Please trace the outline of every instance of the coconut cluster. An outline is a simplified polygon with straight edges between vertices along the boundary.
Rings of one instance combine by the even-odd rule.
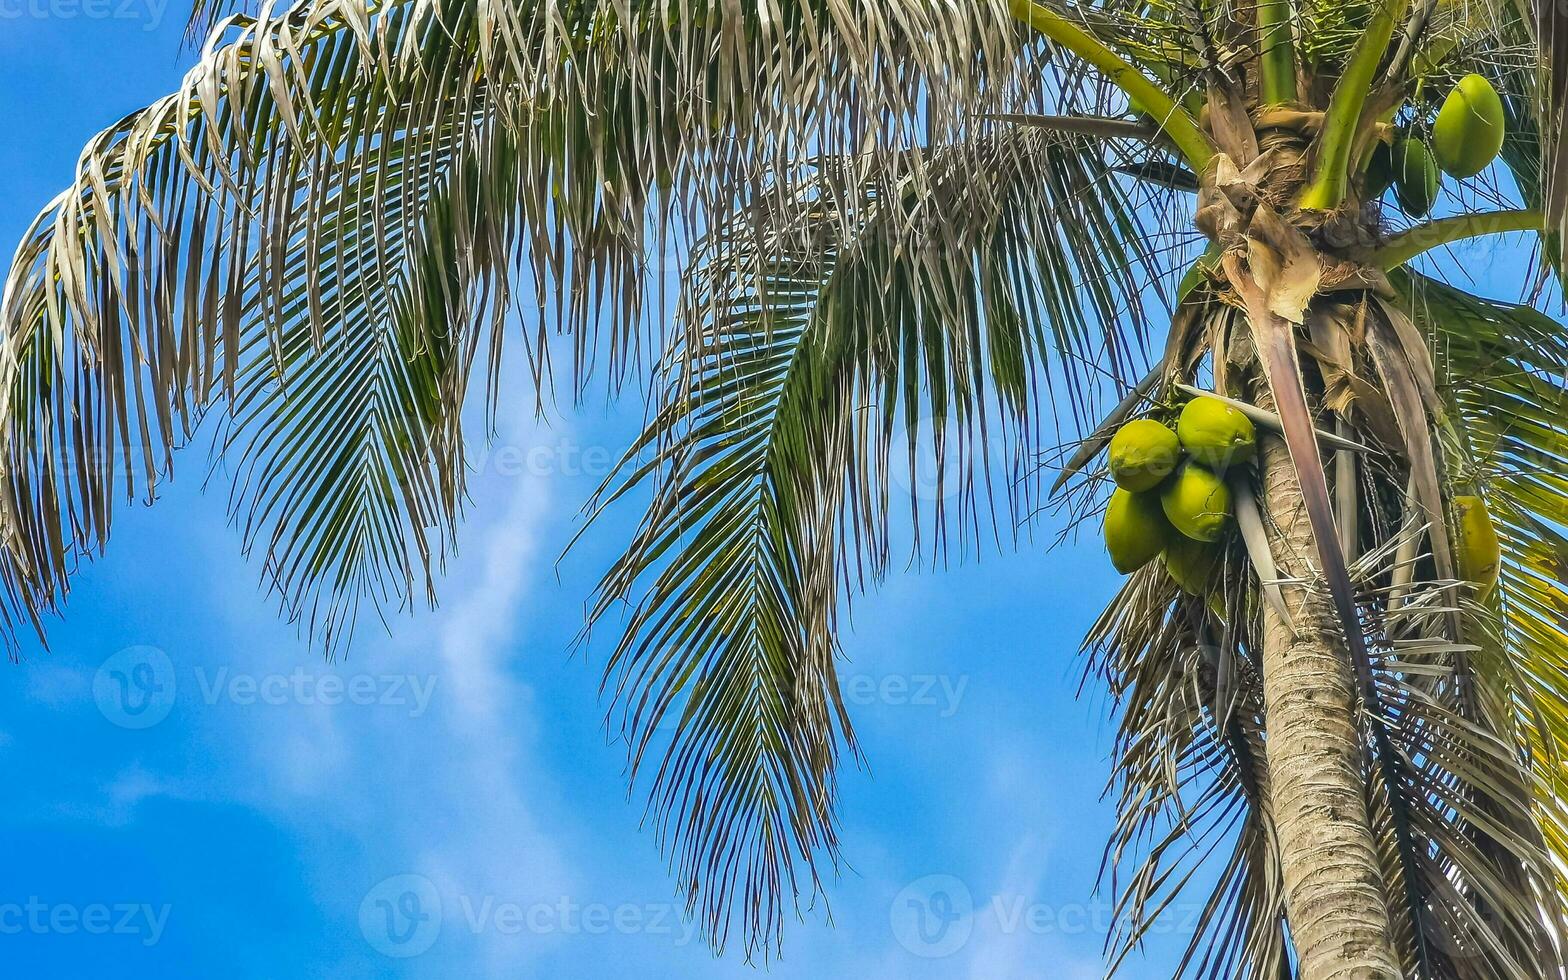
[[[1222,539],[1232,525],[1232,497],[1223,475],[1232,466],[1251,462],[1257,450],[1254,423],[1239,410],[1219,398],[1198,397],[1185,404],[1173,428],[1153,418],[1136,419],[1119,428],[1108,447],[1108,469],[1117,486],[1107,507],[1104,528],[1106,546],[1114,567],[1127,575],[1161,556],[1174,581],[1190,592],[1201,593],[1219,559]]]
[[[1117,431],[1108,445],[1108,469],[1116,485],[1106,509],[1103,531],[1106,547],[1115,569],[1129,575],[1159,557],[1173,580],[1188,594],[1206,594],[1233,523],[1232,495],[1224,476],[1232,467],[1251,463],[1256,455],[1256,432],[1253,420],[1229,402],[1213,397],[1198,397],[1186,403],[1172,427],[1152,417],[1130,421]],[[1498,582],[1501,568],[1501,547],[1496,529],[1481,496],[1460,495],[1453,498],[1457,573],[1460,579],[1475,584],[1477,598],[1485,600]]]
[[[1364,173],[1367,198],[1378,198],[1392,186],[1400,209],[1413,218],[1425,217],[1435,205],[1441,188],[1442,173],[1462,180],[1479,174],[1499,155],[1506,132],[1504,109],[1497,91],[1484,77],[1473,73],[1461,79],[1448,94],[1431,128],[1431,145],[1407,133],[1396,137],[1391,145],[1380,141],[1371,150]]]

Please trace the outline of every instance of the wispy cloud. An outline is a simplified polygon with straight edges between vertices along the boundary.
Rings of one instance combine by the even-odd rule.
[[[249,757],[235,764],[264,776],[260,784],[234,788],[244,801],[308,838],[321,827],[375,826],[355,866],[344,867],[342,854],[309,846],[306,853],[326,863],[317,868],[318,901],[351,918],[366,888],[387,877],[412,873],[433,881],[442,896],[445,930],[441,944],[428,954],[432,965],[460,960],[468,974],[508,976],[542,944],[499,935],[475,935],[468,912],[488,900],[521,904],[573,893],[566,859],[540,825],[530,800],[549,795],[548,777],[531,754],[537,734],[529,709],[534,694],[517,667],[530,638],[522,630],[537,568],[542,565],[540,527],[549,518],[553,499],[548,478],[525,475],[481,480],[460,539],[464,547],[441,584],[442,606],[394,622],[392,636],[361,643],[341,671],[432,685],[426,712],[295,702],[261,710],[224,712]],[[521,446],[539,434],[526,430],[501,435]],[[364,957],[381,955],[366,945]]]

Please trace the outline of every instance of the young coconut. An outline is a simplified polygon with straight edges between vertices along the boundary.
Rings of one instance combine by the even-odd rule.
[[[1477,584],[1477,598],[1484,599],[1496,585],[1500,574],[1501,549],[1496,530],[1483,499],[1478,496],[1455,496],[1454,501],[1456,516],[1457,571],[1461,579]]]
[[[1426,146],[1418,140],[1402,137],[1393,146],[1393,160],[1396,198],[1402,210],[1411,217],[1420,218],[1428,214],[1436,202],[1440,188],[1440,175],[1436,164]]]
[[[1506,129],[1503,105],[1497,92],[1485,78],[1475,73],[1461,79],[1447,97],[1435,121],[1432,133],[1435,160],[1444,172],[1458,178],[1472,177],[1484,170],[1501,151]]]
[[[1138,419],[1121,426],[1109,443],[1108,460],[1109,471],[1119,487],[1134,492],[1147,491],[1158,485],[1174,470],[1181,456],[1181,446],[1176,434],[1166,426],[1151,419]]]
[[[1216,472],[1223,473],[1230,465],[1250,461],[1256,452],[1256,434],[1253,422],[1236,408],[1216,398],[1198,397],[1187,403],[1179,417],[1176,433],[1183,448],[1195,459]]]
[[[1217,545],[1197,541],[1182,535],[1176,534],[1163,554],[1162,559],[1168,574],[1184,592],[1194,595],[1204,595],[1210,591],[1209,586],[1219,562],[1222,552]]]
[[[1364,195],[1366,200],[1375,200],[1382,197],[1394,183],[1395,175],[1392,146],[1388,143],[1380,140],[1373,145],[1365,171]]]
[[[1195,541],[1214,542],[1224,531],[1232,514],[1232,503],[1229,489],[1221,478],[1208,469],[1189,460],[1182,464],[1161,490],[1160,501],[1166,517],[1176,530]]]
[[[1114,567],[1122,574],[1129,574],[1142,567],[1159,554],[1177,537],[1164,514],[1159,497],[1154,494],[1139,494],[1118,487],[1112,494],[1105,514],[1104,533],[1106,546]]]

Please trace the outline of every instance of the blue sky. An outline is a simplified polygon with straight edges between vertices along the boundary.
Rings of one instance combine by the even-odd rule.
[[[0,829],[8,855],[0,870],[0,954],[9,975],[37,977],[745,977],[761,974],[732,955],[717,961],[681,918],[672,883],[623,786],[623,750],[607,737],[596,689],[607,635],[574,656],[586,595],[620,540],[611,525],[557,565],[585,499],[634,426],[638,406],[603,406],[537,423],[520,378],[502,412],[498,443],[514,455],[480,458],[461,554],[442,584],[439,610],[394,619],[391,636],[367,628],[348,659],[328,664],[275,615],[225,518],[221,480],[204,494],[201,450],[183,456],[155,508],[123,507],[108,554],[81,571],[47,653],[35,650],[0,683]],[[1075,700],[1078,639],[1115,584],[1097,547],[986,557],[944,572],[912,571],[855,604],[843,671],[869,767],[843,774],[843,868],[827,885],[831,924],[821,905],[790,926],[772,977],[1098,977],[1106,904],[1092,893],[1111,810],[1100,802],[1112,732],[1100,699]],[[104,125],[172,88],[192,56],[178,47],[183,11],[160,0],[0,0],[0,237],[14,244],[35,212],[67,181],[82,143]],[[1181,931],[1174,927],[1126,977],[1160,977]],[[953,910],[952,929],[922,933],[906,909]]]

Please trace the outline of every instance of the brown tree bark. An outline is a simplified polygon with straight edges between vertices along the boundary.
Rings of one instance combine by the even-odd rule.
[[[1300,964],[1300,980],[1397,980],[1401,975],[1393,942],[1388,902],[1364,795],[1364,752],[1356,721],[1358,706],[1353,668],[1329,599],[1314,571],[1318,566],[1315,544],[1289,455],[1281,439],[1264,434],[1261,443],[1263,506],[1271,526],[1271,545],[1282,577],[1304,581],[1308,587],[1286,587],[1285,594],[1296,628],[1296,634],[1267,605],[1262,656],[1272,803],[1286,893],[1287,916]]]

